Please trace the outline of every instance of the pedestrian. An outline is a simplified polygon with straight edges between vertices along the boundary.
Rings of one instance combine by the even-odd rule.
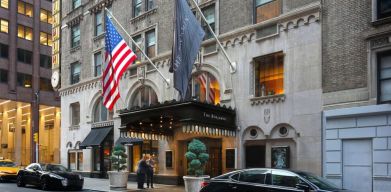
[[[147,188],[152,187],[150,188],[155,188],[153,187],[153,183],[154,167],[154,163],[155,163],[151,156],[150,156],[148,160],[147,161],[148,168],[147,173]]]
[[[144,186],[146,174],[148,169],[147,161],[147,157],[145,154],[143,157],[138,163],[137,175],[137,179],[138,189],[145,189]]]

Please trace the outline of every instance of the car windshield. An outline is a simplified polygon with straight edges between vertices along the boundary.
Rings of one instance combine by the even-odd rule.
[[[0,167],[16,167],[16,166],[13,162],[1,161],[0,162]]]
[[[334,190],[338,190],[338,187],[337,187],[333,184],[327,180],[321,177],[319,177],[315,175],[308,173],[303,172],[299,172],[298,174],[309,181],[315,185],[320,189],[325,190],[329,190],[333,191]]]
[[[43,166],[43,167],[45,171],[54,172],[66,172],[67,170],[64,166],[60,165],[56,165],[48,164],[45,166]]]

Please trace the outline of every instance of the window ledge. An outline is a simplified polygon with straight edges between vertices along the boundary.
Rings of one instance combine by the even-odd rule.
[[[142,20],[151,15],[157,12],[158,7],[156,7],[152,9],[143,13],[142,14],[131,19],[130,22],[132,24],[138,21]]]
[[[92,128],[105,127],[109,126],[113,126],[114,125],[114,121],[113,120],[109,120],[109,121],[93,122],[92,124]]]
[[[76,52],[76,51],[81,49],[81,46],[79,45],[76,46],[71,48],[70,51],[71,53]]]
[[[262,104],[260,105],[271,103],[275,103],[284,102],[286,98],[286,95],[284,94],[277,94],[279,95],[275,95],[260,97],[256,97],[250,98],[251,104],[252,105],[257,105]]]
[[[383,25],[384,24],[391,23],[391,17],[385,17],[387,18],[378,19],[374,21],[372,21],[372,25],[375,26]]]
[[[71,125],[69,128],[69,130],[76,130],[80,129],[80,125]]]
[[[93,37],[93,41],[98,41],[104,38],[105,34],[105,32],[102,33],[98,35]]]

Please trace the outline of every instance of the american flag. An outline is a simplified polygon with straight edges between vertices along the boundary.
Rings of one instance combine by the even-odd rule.
[[[105,37],[105,67],[102,78],[103,84],[103,104],[110,110],[112,110],[115,103],[120,98],[119,85],[119,81],[124,72],[127,68],[137,57],[129,47],[117,31],[107,15],[105,18],[105,26],[106,30]]]
[[[206,97],[206,101],[209,102],[213,103],[214,105],[215,97],[215,91],[213,87],[211,86],[209,87],[209,91],[206,91],[207,88],[208,90],[207,83],[207,77],[208,77],[206,73],[201,73],[198,77],[199,80],[201,84],[205,89],[206,94],[209,94]]]

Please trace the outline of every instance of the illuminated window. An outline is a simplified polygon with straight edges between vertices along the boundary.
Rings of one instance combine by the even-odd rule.
[[[108,111],[106,107],[103,104],[102,98],[100,98],[97,102],[94,108],[94,122],[98,122],[112,120],[113,118],[113,111]]]
[[[8,9],[9,7],[9,2],[8,1],[10,0],[1,0],[0,3],[0,7]]]
[[[17,82],[18,86],[19,86],[27,88],[31,88],[32,84],[32,76],[28,74],[21,73],[17,73]]]
[[[190,95],[191,93],[191,97],[195,98],[200,101],[215,104],[219,104],[220,102],[220,89],[219,84],[217,80],[214,76],[207,72],[201,72],[203,73],[198,73],[194,75],[190,84],[188,92],[188,97],[190,97],[189,93]]]
[[[284,94],[284,66],[283,61],[284,57],[283,52],[278,52],[271,54],[267,55],[254,59],[255,91],[255,97],[260,97],[273,95]]]
[[[40,32],[40,44],[50,46],[52,45],[52,37],[51,35],[44,32]]]
[[[0,32],[8,33],[8,24],[9,24],[7,20],[0,19]]]
[[[68,155],[68,168],[71,170],[76,170],[76,153],[72,152],[69,152]]]
[[[278,16],[281,14],[281,0],[254,0],[254,23],[258,23]]]
[[[20,25],[18,25],[18,37],[21,38],[28,40],[32,40],[33,38],[33,32],[32,28],[26,26]]]
[[[33,5],[19,0],[18,3],[18,13],[31,17],[33,16]]]
[[[40,12],[40,19],[42,22],[46,22],[47,23],[52,24],[52,16],[51,12],[43,9],[41,9]]]

